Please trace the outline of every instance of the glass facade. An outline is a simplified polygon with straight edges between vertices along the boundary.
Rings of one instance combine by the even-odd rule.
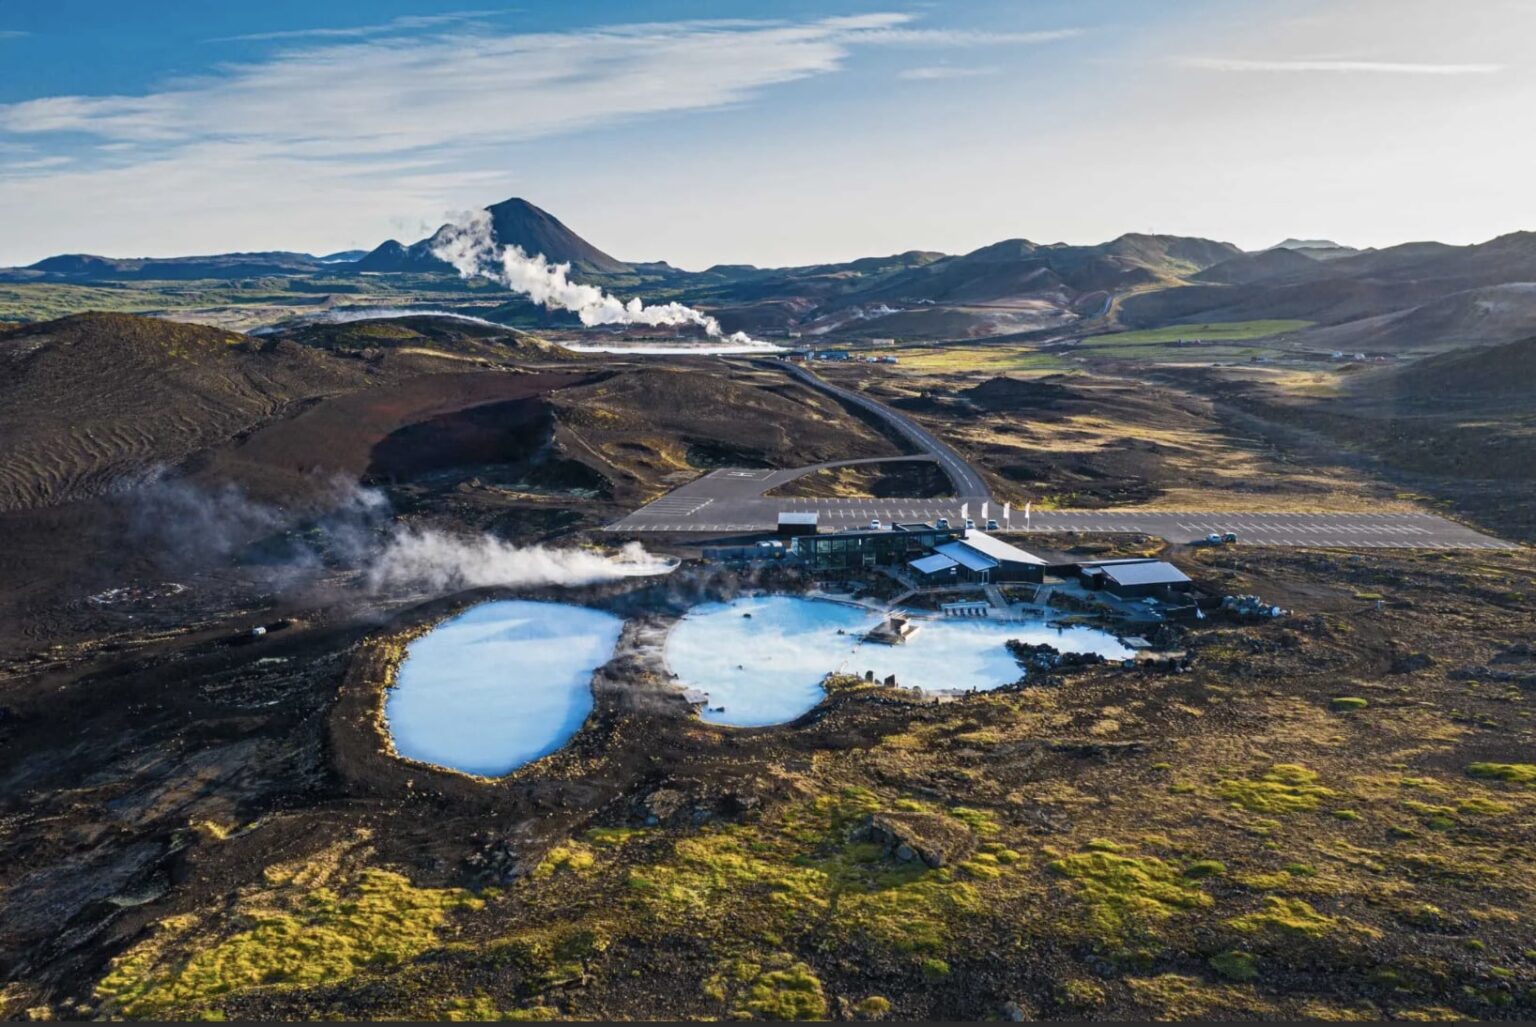
[[[891,530],[872,530],[803,537],[796,540],[796,550],[805,565],[814,570],[849,570],[899,564],[931,552],[935,546],[951,541],[959,536],[959,532],[920,525],[908,528],[898,527]]]

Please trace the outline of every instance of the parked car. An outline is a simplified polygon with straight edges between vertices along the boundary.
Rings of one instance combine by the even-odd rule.
[[[936,520],[936,527],[941,530],[948,530],[950,526],[949,518],[941,517]]]
[[[878,518],[873,518],[869,523],[869,528],[872,530],[880,530],[882,527],[882,521]]]
[[[986,530],[991,531],[995,531],[999,529],[999,522],[994,518],[989,518],[986,522]]]
[[[971,530],[975,528],[975,521],[971,518],[966,518],[964,522],[964,528],[967,530]]]

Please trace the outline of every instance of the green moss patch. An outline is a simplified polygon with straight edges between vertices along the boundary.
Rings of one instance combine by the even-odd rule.
[[[731,1018],[785,1021],[823,1020],[827,1018],[828,1007],[821,981],[808,965],[782,953],[775,953],[761,958],[744,958],[731,961],[704,982],[703,989],[706,996],[726,1004]]]
[[[1248,811],[1269,814],[1281,814],[1316,810],[1324,799],[1330,799],[1338,795],[1335,791],[1318,784],[1318,775],[1309,769],[1295,764],[1277,764],[1255,778],[1238,778],[1221,780],[1218,786],[1218,794],[1233,804]]]
[[[1074,883],[1077,895],[1089,909],[1088,920],[1098,938],[1112,943],[1184,911],[1209,907],[1212,900],[1174,866],[1156,857],[1135,857],[1094,849],[1057,859],[1049,864],[1051,870]]]
[[[1327,934],[1339,925],[1338,919],[1318,913],[1309,903],[1301,899],[1267,896],[1263,910],[1226,920],[1228,925],[1241,933],[1316,938]]]
[[[1477,762],[1468,765],[1467,772],[1470,776],[1521,784],[1536,784],[1536,764]]]
[[[1242,982],[1254,980],[1258,975],[1257,960],[1250,954],[1239,951],[1228,951],[1212,957],[1209,962],[1213,969],[1222,976],[1228,979]]]
[[[113,1010],[134,1018],[154,1018],[178,1011],[201,1010],[226,995],[254,988],[305,986],[342,981],[370,969],[394,966],[416,957],[437,944],[437,932],[452,910],[478,907],[482,902],[461,889],[416,888],[401,874],[370,868],[340,892],[322,886],[292,897],[280,908],[253,908],[242,911],[252,926],[222,938],[196,939],[181,936],[194,926],[185,918],[162,922],[160,935],[117,958],[95,992]]]

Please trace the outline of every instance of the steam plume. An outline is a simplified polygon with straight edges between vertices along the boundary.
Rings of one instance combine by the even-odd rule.
[[[744,331],[726,337],[716,318],[677,302],[647,305],[637,298],[625,302],[593,286],[570,281],[568,263],[553,264],[542,254],[527,255],[517,244],[497,248],[492,232],[492,219],[488,212],[481,210],[462,215],[456,222],[444,227],[434,239],[432,254],[452,265],[464,278],[486,277],[551,309],[563,309],[576,313],[584,325],[613,324],[673,325],[693,324],[702,327],[711,338],[728,338],[731,342],[748,343],[753,341]]]
[[[371,592],[411,591],[441,594],[468,588],[494,586],[582,585],[671,572],[677,562],[648,553],[637,543],[627,544],[616,555],[591,549],[512,545],[491,535],[457,536],[433,529],[393,524],[391,507],[383,492],[339,480],[317,501],[320,511],[287,511],[252,499],[234,484],[207,489],[161,470],[122,495],[135,545],[153,548],[168,572],[197,572],[238,556],[246,571],[280,592],[306,588],[327,573],[353,574]]]
[[[410,587],[445,593],[468,588],[494,586],[582,585],[628,577],[668,574],[676,565],[674,561],[647,553],[639,543],[627,543],[616,557],[596,551],[579,549],[558,549],[542,546],[516,547],[487,535],[459,539],[436,530],[398,529],[368,568],[368,583],[374,590]]]

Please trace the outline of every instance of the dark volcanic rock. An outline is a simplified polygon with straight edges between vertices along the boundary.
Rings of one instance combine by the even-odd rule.
[[[976,848],[976,837],[968,827],[942,815],[911,812],[889,812],[869,815],[853,834],[853,840],[870,842],[884,846],[890,857],[901,862],[921,861],[934,869],[966,859]]]

